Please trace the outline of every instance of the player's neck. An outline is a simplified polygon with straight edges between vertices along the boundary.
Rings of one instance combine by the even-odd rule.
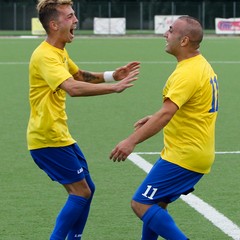
[[[64,43],[60,41],[59,40],[58,38],[54,38],[49,36],[47,36],[46,41],[47,42],[51,45],[55,47],[63,50],[65,46],[65,43]]]
[[[178,56],[176,56],[178,62],[191,58],[196,56],[200,54],[200,51],[198,50],[193,51],[195,52],[189,52],[185,54],[182,54]]]

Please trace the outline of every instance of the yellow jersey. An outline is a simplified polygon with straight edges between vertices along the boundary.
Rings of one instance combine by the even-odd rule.
[[[197,56],[184,60],[178,63],[175,70],[168,79],[163,90],[163,101],[168,98],[177,105],[179,109],[164,129],[164,147],[161,153],[161,157],[166,160],[189,170],[205,174],[209,172],[213,163],[215,154],[215,125],[218,109],[218,87],[217,76],[211,66],[202,55],[197,55]]]
[[[70,59],[66,49],[62,50],[51,45],[44,41],[36,48],[31,57],[29,67],[29,88],[30,116],[27,131],[27,135],[28,149],[31,150],[40,148],[65,146],[73,144],[75,141],[70,135],[67,124],[67,116],[65,110],[66,92],[58,87],[64,81],[71,77],[78,71],[77,65]]]

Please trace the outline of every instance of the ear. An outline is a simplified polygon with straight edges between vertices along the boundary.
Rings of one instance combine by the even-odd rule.
[[[49,28],[55,31],[59,30],[58,29],[58,25],[56,21],[52,20],[49,22]]]
[[[188,36],[184,36],[181,40],[181,46],[185,46],[189,43],[189,39],[190,40]]]

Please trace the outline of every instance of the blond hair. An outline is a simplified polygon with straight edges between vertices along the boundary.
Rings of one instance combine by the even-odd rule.
[[[72,0],[38,0],[37,9],[39,17],[39,19],[47,33],[48,33],[49,29],[49,21],[51,21],[53,19],[57,19],[58,15],[57,7],[61,5],[68,5],[72,6],[73,4]]]

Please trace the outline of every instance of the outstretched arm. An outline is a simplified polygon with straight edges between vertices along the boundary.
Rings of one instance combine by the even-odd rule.
[[[92,96],[108,94],[113,93],[119,93],[123,91],[128,88],[133,86],[133,81],[137,80],[137,75],[139,74],[138,70],[134,70],[136,71],[133,71],[126,77],[120,81],[116,83],[108,84],[92,84],[88,82],[78,81],[77,81],[71,77],[63,82],[59,87],[67,92],[70,96],[74,97],[85,96]]]
[[[125,78],[132,72],[139,70],[140,66],[140,63],[135,61],[136,62],[131,62],[124,66],[118,68],[114,71],[98,72],[90,72],[82,70],[80,70],[75,74],[73,76],[74,79],[80,81],[92,83],[99,83],[113,81],[119,81]]]
[[[135,125],[138,126],[137,130],[129,136],[129,137],[122,141],[118,144],[116,146],[112,151],[110,155],[110,159],[114,161],[124,161],[127,157],[134,149],[137,144],[142,142],[153,136],[163,129],[168,123],[174,115],[178,109],[178,106],[173,102],[169,99],[166,99],[163,104],[162,108],[152,116],[149,116],[138,121]]]

